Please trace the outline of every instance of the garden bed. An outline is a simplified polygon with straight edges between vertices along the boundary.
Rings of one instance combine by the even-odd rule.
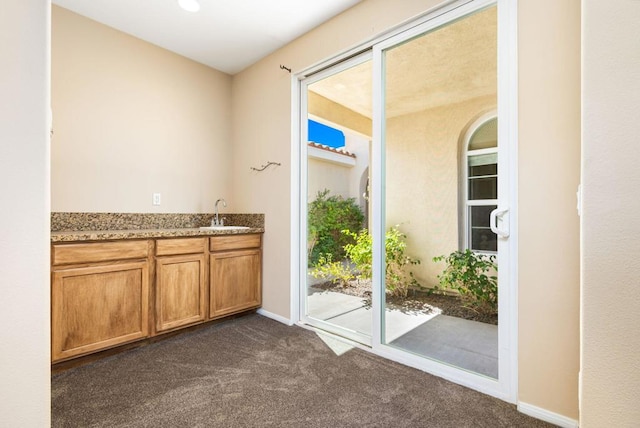
[[[404,298],[387,295],[386,302],[389,308],[397,309],[408,312],[435,313],[496,325],[498,324],[498,318],[497,314],[485,313],[465,306],[461,299],[457,296],[437,294],[430,294],[424,291],[410,290],[408,296]],[[318,289],[337,292],[363,298],[370,306],[371,302],[371,282],[367,280],[353,280],[349,282],[349,286],[344,287],[333,283],[329,281],[313,285],[313,287]]]

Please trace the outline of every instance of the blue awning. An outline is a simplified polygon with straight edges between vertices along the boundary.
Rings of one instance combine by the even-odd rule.
[[[308,120],[308,138],[310,142],[313,142],[335,148],[345,147],[345,137],[343,132],[331,127],[312,120]]]

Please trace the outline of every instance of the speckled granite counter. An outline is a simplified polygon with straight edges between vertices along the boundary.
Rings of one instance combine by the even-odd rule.
[[[200,230],[199,227],[210,225],[214,214],[147,214],[125,213],[58,213],[51,214],[51,243],[66,242],[135,239],[206,236],[237,234],[264,233],[264,214],[220,214],[220,217],[225,219],[225,225],[246,226],[250,229],[234,230]]]

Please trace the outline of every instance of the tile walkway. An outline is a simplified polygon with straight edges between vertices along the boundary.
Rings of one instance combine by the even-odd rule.
[[[413,311],[409,312],[393,308],[387,308],[385,312],[386,342],[391,345],[416,354],[427,357],[474,372],[494,378],[498,377],[498,326],[437,314],[427,314]],[[331,291],[321,290],[310,287],[307,304],[310,315],[314,318],[370,336],[372,331],[372,316],[371,309],[362,298]]]

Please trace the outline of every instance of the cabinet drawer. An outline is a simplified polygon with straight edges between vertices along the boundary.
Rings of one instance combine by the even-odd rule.
[[[52,251],[52,263],[56,265],[78,263],[86,263],[116,260],[121,260],[143,258],[147,258],[149,251],[149,245],[147,240],[141,241],[127,241],[72,244],[54,245]]]
[[[248,234],[246,235],[231,235],[212,237],[210,239],[210,251],[222,251],[238,249],[253,248],[259,248],[261,244],[261,234]]]
[[[206,238],[186,238],[182,239],[164,239],[156,241],[156,255],[160,256],[169,255],[191,254],[204,252],[206,247]]]

